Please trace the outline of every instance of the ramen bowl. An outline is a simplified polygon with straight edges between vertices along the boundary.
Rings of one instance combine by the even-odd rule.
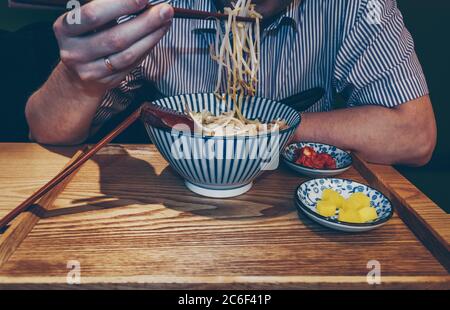
[[[231,136],[207,136],[196,130],[192,131],[180,125],[170,130],[153,126],[143,117],[143,121],[150,138],[162,155],[176,172],[183,178],[188,189],[200,195],[215,198],[227,198],[241,195],[251,189],[254,180],[266,171],[277,169],[279,162],[279,155],[293,135],[302,120],[297,111],[276,101],[255,97],[245,97],[242,102],[241,109],[243,115],[248,119],[257,119],[265,124],[280,119],[285,121],[288,126],[283,130],[264,133],[254,136],[235,135]],[[168,97],[151,102],[156,105],[172,109],[183,113],[186,107],[193,112],[209,111],[216,116],[235,107],[233,102],[227,95],[224,100],[218,99],[214,93],[200,93]]]

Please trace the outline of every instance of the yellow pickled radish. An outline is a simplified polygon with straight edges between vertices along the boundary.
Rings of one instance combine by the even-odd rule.
[[[337,208],[339,211],[338,220],[343,222],[352,223],[363,223],[375,220],[378,218],[375,208],[371,207],[371,202],[370,197],[360,192],[352,194],[348,199],[346,199],[336,191],[331,189],[325,189],[322,194],[322,200],[317,203],[317,211],[321,216],[330,217],[335,215]]]
[[[336,206],[333,202],[329,201],[319,201],[317,204],[317,212],[321,215],[325,217],[330,217],[335,215],[336,211]]]
[[[331,189],[324,189],[322,195],[322,200],[330,200],[335,196],[341,195],[339,193]]]
[[[353,223],[362,223],[362,221],[358,211],[350,210],[340,209],[339,213],[338,220],[342,222]]]
[[[333,198],[335,199],[331,200],[336,204],[337,208],[342,208],[345,202],[345,198],[342,196],[340,195]]]
[[[347,200],[350,201],[352,205],[357,205],[361,209],[366,207],[370,207],[370,198],[366,195],[363,193],[359,192],[351,195]]]
[[[345,200],[342,206],[343,209],[347,211],[357,211],[362,208],[361,207],[359,203],[359,202],[349,198],[350,199]]]
[[[358,212],[362,222],[367,222],[375,220],[379,217],[378,216],[375,208],[371,207],[367,207],[360,209]]]
[[[322,194],[322,200],[325,201],[329,201],[333,202],[336,206],[337,208],[341,208],[345,200],[339,193],[331,189],[325,189]]]

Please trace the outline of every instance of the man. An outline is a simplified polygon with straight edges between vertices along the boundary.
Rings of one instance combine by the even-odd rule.
[[[313,87],[322,87],[327,90],[324,99],[306,113],[296,135],[295,139],[324,142],[361,153],[368,161],[387,164],[424,165],[429,161],[436,144],[436,125],[425,79],[414,49],[412,38],[404,26],[401,14],[394,0],[259,0],[254,2],[266,21],[262,36],[260,83],[256,95],[276,99],[281,99]],[[126,108],[143,81],[152,81],[164,95],[213,91],[217,77],[217,64],[210,58],[209,47],[215,39],[215,25],[214,21],[172,20],[173,10],[167,3],[155,6],[132,20],[106,30],[93,32],[117,17],[136,12],[145,7],[147,0],[94,0],[81,8],[81,24],[70,25],[64,15],[55,22],[54,28],[60,47],[61,61],[46,82],[28,101],[26,111],[31,137],[40,143],[57,144],[73,144],[80,143],[112,116]],[[203,10],[216,10],[232,1],[180,0],[172,2],[174,6]],[[347,102],[347,109],[330,110],[336,92],[341,93]]]

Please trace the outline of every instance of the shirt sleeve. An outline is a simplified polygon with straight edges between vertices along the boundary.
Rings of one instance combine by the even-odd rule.
[[[414,42],[403,21],[403,17],[398,8],[395,0],[361,0],[353,24],[348,27],[342,38],[342,44],[338,51],[334,73],[337,92],[343,94],[349,106],[360,105],[379,105],[387,107],[393,107],[428,94],[428,89],[425,77],[414,48]]]
[[[128,74],[118,87],[110,90],[106,92],[98,109],[95,115],[92,125],[93,128],[99,128],[103,124],[109,120],[115,115],[125,110],[135,98],[137,90],[143,85],[143,80],[141,70],[141,65]]]

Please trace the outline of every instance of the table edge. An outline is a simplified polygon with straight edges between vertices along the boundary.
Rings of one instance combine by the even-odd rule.
[[[394,205],[395,209],[399,216],[422,243],[449,272],[450,270],[450,215],[448,214],[395,169],[391,166],[371,164],[367,162],[358,154],[353,154],[354,166],[363,177],[390,198]],[[410,195],[405,194],[405,189]]]
[[[356,289],[450,289],[450,276],[383,276],[381,284],[374,285],[368,284],[366,276],[197,276],[184,277],[174,276],[135,276],[113,277],[81,277],[81,284],[68,284],[65,277],[0,277],[0,289],[35,289],[50,288],[65,289],[88,288],[108,289],[117,288],[178,289],[236,289],[240,288],[257,289]]]

